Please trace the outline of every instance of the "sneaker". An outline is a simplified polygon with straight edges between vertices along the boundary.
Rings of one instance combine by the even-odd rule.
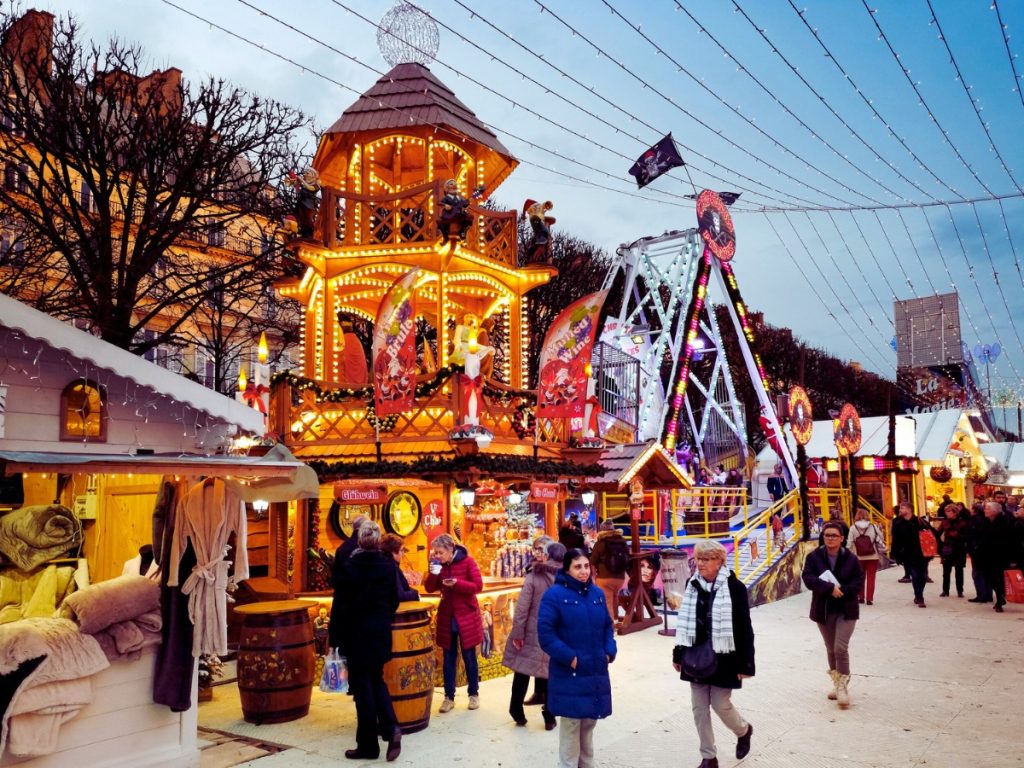
[[[898,578],[898,583],[910,583],[911,579],[908,577],[903,577],[899,579]]]
[[[994,611],[1002,613],[1004,610],[1003,605],[997,602],[994,606]]]
[[[873,605],[873,601],[871,600],[867,600],[866,603],[866,605]]]
[[[443,714],[452,711],[454,708],[454,702],[452,699],[445,697],[439,709],[439,713]]]
[[[480,704],[478,695],[470,695],[469,698],[468,710],[474,710],[479,709]]]

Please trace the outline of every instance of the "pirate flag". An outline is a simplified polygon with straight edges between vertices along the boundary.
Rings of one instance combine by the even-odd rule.
[[[683,166],[685,164],[677,149],[671,134],[670,133],[641,155],[629,170],[629,174],[635,177],[639,188],[643,188],[660,176],[673,168]]]

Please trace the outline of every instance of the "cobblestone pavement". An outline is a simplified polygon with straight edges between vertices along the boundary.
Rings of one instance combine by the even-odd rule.
[[[721,765],[751,768],[831,768],[835,766],[913,768],[1024,768],[1024,605],[1009,605],[1003,615],[964,599],[939,597],[938,584],[927,584],[925,610],[913,606],[910,584],[897,584],[900,568],[881,572],[874,606],[865,606],[851,644],[851,708],[841,712],[825,695],[828,683],[825,656],[817,629],[807,617],[810,596],[806,593],[752,610],[757,652],[757,675],[733,696],[734,703],[755,727],[751,754],[741,762],[734,759],[735,737],[715,720]],[[670,665],[673,640],[650,629],[618,639],[620,653],[612,669],[614,715],[598,723],[595,733],[596,763],[601,767],[696,766],[701,760],[689,708],[689,686],[677,680]],[[217,744],[203,751],[202,768],[242,765],[258,768],[308,768],[362,764],[344,759],[343,750],[354,747],[354,707],[349,696],[327,696],[315,690],[310,715],[292,723],[258,726],[243,722],[235,686],[217,686],[214,701],[200,705],[199,726],[217,732]],[[557,731],[544,732],[538,708],[528,707],[529,726],[517,728],[507,714],[510,677],[481,683],[481,710],[469,712],[464,689],[460,690],[453,713],[438,715],[441,693],[436,691],[429,729],[406,737],[396,766],[554,766],[557,761]],[[248,749],[263,749],[261,757]]]

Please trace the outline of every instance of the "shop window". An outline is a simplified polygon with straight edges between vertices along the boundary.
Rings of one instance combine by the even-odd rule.
[[[92,381],[81,379],[72,382],[63,390],[60,403],[61,425],[60,440],[86,440],[98,442],[106,442],[107,405],[105,392],[102,387]]]

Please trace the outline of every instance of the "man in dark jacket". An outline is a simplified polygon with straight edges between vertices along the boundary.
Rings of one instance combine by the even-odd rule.
[[[921,608],[925,607],[923,592],[927,577],[927,561],[921,549],[920,536],[921,531],[925,531],[934,536],[933,529],[913,515],[913,509],[910,503],[904,502],[899,505],[899,515],[892,520],[891,537],[891,557],[897,562],[904,565],[909,569],[914,593],[914,604]]]
[[[335,605],[343,594],[349,611],[338,634],[348,662],[350,687],[354,696],[357,716],[356,749],[346,750],[345,757],[351,759],[377,759],[380,751],[378,738],[382,736],[388,741],[387,760],[392,761],[400,754],[401,731],[397,723],[388,689],[384,679],[383,668],[392,656],[392,622],[398,603],[396,565],[392,557],[380,550],[381,534],[378,524],[367,520],[360,525],[358,536],[358,547],[349,558],[344,559],[335,584]],[[331,631],[336,623],[332,620]]]
[[[985,577],[977,552],[983,526],[986,524],[983,504],[975,503],[972,507],[972,511],[967,523],[967,539],[968,553],[971,559],[971,577],[977,594],[968,602],[981,603],[987,603],[992,602],[992,590]]]
[[[1013,533],[1009,522],[1003,511],[1003,506],[1000,502],[990,501],[984,504],[984,519],[978,523],[974,554],[987,582],[995,594],[994,611],[1003,613],[1003,607],[1006,603],[1005,594],[1004,572],[1009,563]]]

